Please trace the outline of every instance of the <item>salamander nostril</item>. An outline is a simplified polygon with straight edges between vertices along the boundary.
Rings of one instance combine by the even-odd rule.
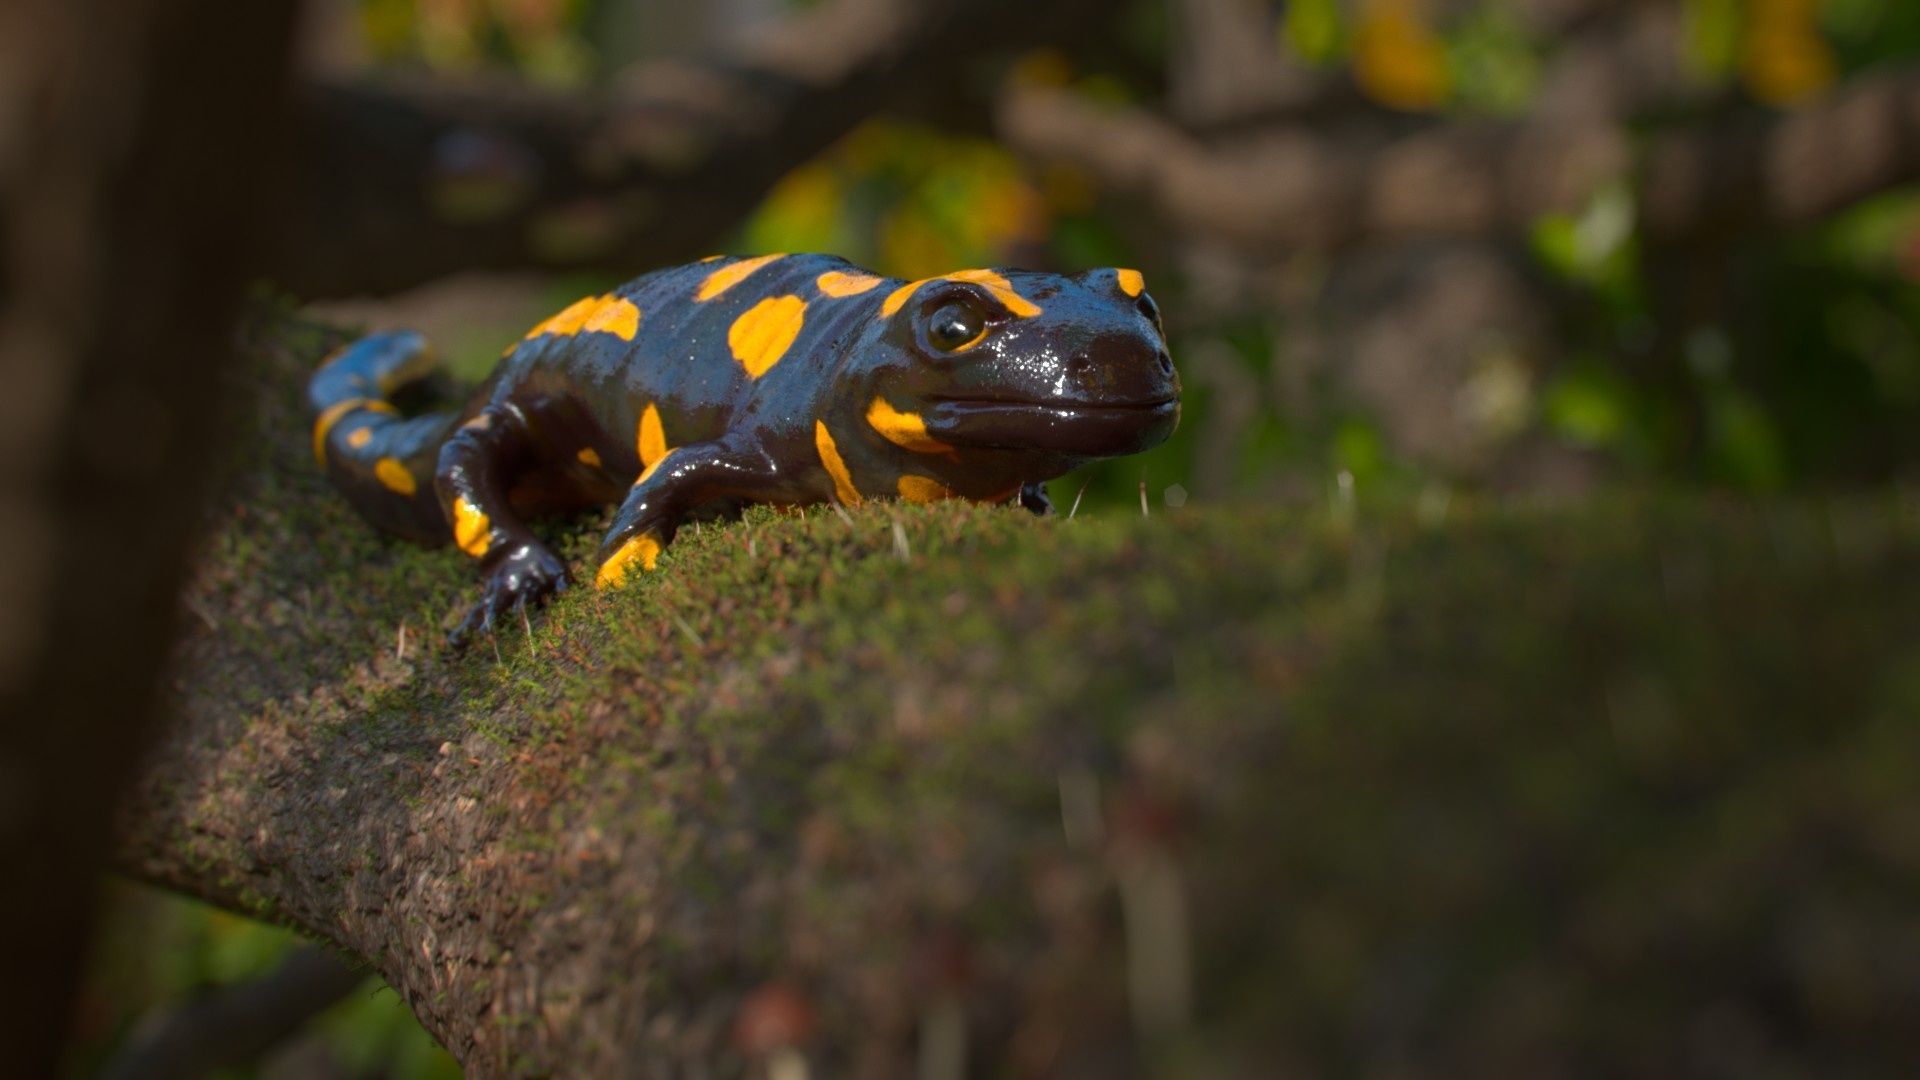
[[[1169,375],[1173,374],[1174,368],[1169,353],[1162,349],[1157,355],[1157,361],[1160,371],[1165,375]]]

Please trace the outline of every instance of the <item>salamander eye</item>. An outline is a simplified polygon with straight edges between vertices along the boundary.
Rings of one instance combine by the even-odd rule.
[[[944,305],[934,312],[927,325],[928,342],[943,352],[957,351],[977,341],[985,332],[985,318],[974,306],[959,302]]]

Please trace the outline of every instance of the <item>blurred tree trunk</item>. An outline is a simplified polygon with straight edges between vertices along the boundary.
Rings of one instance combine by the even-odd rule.
[[[113,803],[149,740],[156,676],[174,622],[175,594],[204,472],[223,426],[208,415],[217,377],[230,352],[230,322],[254,239],[253,213],[282,122],[282,91],[294,4],[239,0],[11,0],[0,8],[0,518],[0,855],[10,884],[0,895],[0,933],[16,999],[0,1006],[0,1042],[16,1075],[48,1075],[62,1044]]]

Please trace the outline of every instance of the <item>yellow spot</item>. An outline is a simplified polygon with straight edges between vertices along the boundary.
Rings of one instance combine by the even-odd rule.
[[[725,254],[717,254],[704,257],[698,261],[702,263],[711,263],[725,258]]]
[[[645,571],[654,570],[661,547],[659,543],[651,534],[643,533],[628,540],[603,562],[596,575],[596,587],[600,589],[617,588],[625,583],[634,564],[638,562]]]
[[[916,290],[930,278],[911,282],[891,292],[884,302],[881,311],[881,317],[890,317],[899,311],[900,309]]]
[[[977,269],[957,272],[946,276],[947,280],[976,283],[985,286],[1013,315],[1023,318],[1031,318],[1041,314],[1041,309],[1015,292],[1005,277],[990,270]]]
[[[599,332],[612,334],[626,341],[632,341],[636,337],[641,318],[641,311],[631,302],[621,298],[612,298],[595,310],[586,320],[583,329],[588,332]]]
[[[587,297],[576,302],[534,327],[525,335],[529,339],[546,334],[575,334],[600,303],[599,297]]]
[[[313,431],[313,449],[316,460],[323,468],[326,464],[326,439],[331,428],[346,414],[364,406],[368,399],[355,398],[338,402],[324,410],[317,419]]]
[[[661,468],[674,452],[674,449],[668,449],[656,460],[647,466],[635,482],[635,486],[645,483],[653,474]]]
[[[984,286],[994,298],[1016,317],[1029,318],[1039,315],[1042,309],[1018,294],[1004,276],[986,268],[962,271],[910,283],[892,292],[883,303],[881,317],[890,317],[899,311],[918,288],[928,282],[940,280],[978,284]]]
[[[454,536],[457,546],[475,558],[483,557],[491,547],[491,519],[465,496],[460,496],[454,502]]]
[[[816,446],[823,464],[833,480],[837,497],[842,504],[852,506],[861,505],[862,497],[852,482],[850,475],[824,422],[816,420]]]
[[[416,493],[417,485],[415,478],[400,461],[392,457],[382,457],[375,463],[374,473],[383,486],[400,495],[411,497]]]
[[[365,448],[372,440],[372,431],[370,427],[361,427],[351,432],[347,437],[346,442],[349,447],[357,450]]]
[[[670,450],[667,446],[662,422],[656,405],[650,402],[645,409],[639,424],[637,438],[637,452],[643,466],[650,466],[663,459]]]
[[[637,334],[641,314],[632,301],[608,295],[582,299],[530,330],[525,337],[529,339],[543,335],[569,336],[585,332],[609,333],[631,342]]]
[[[882,397],[876,396],[866,414],[867,422],[887,440],[906,449],[919,453],[948,454],[953,452],[953,447],[932,438],[927,434],[923,418],[918,413],[904,413],[896,410]]]
[[[583,464],[597,468],[602,466],[602,460],[592,447],[586,447],[578,451],[576,457]]]
[[[1116,270],[1119,288],[1130,297],[1138,297],[1144,289],[1144,282],[1143,275],[1137,270],[1124,268]]]
[[[316,460],[323,468],[327,465],[326,442],[329,432],[345,416],[360,409],[393,414],[396,410],[390,405],[377,399],[353,398],[337,402],[323,411],[317,419],[313,431],[313,449]]]
[[[781,254],[774,254],[741,260],[720,268],[707,277],[695,294],[695,301],[707,301],[719,296],[763,267],[785,256]]]
[[[764,299],[739,316],[730,328],[728,339],[733,354],[752,378],[758,378],[775,365],[793,343],[802,329],[806,304],[797,296],[789,295]]]
[[[957,498],[956,494],[939,481],[931,478],[913,475],[902,475],[898,481],[897,489],[901,498],[911,503],[922,504]]]
[[[844,298],[859,295],[871,290],[879,285],[883,279],[872,275],[839,271],[830,271],[821,275],[817,280],[817,286],[824,295],[836,298]]]

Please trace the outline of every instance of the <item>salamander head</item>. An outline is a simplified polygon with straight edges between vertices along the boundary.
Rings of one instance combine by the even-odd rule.
[[[1148,449],[1167,439],[1178,423],[1180,384],[1166,346],[1157,308],[1136,271],[1107,269],[1066,276],[1019,271],[967,271],[905,285],[886,298],[881,314],[888,321],[882,335],[887,346],[853,362],[868,365],[875,392],[893,409],[917,413],[927,438],[950,447],[1036,452],[1065,461],[1124,455]]]

